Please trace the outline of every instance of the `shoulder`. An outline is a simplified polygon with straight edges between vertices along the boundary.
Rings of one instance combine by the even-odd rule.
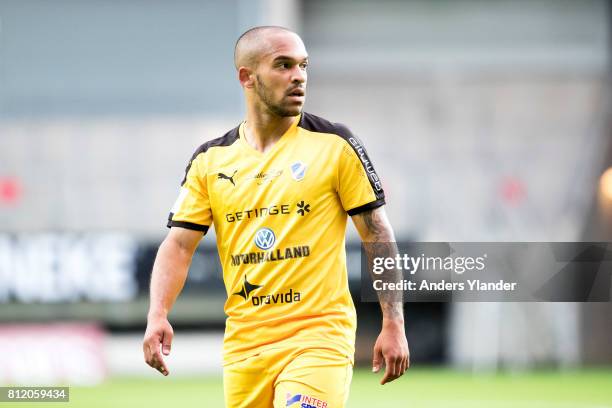
[[[185,182],[188,174],[192,168],[195,162],[195,170],[201,172],[205,172],[205,170],[201,170],[207,166],[204,165],[206,153],[219,147],[224,147],[231,146],[239,139],[239,125],[233,129],[229,131],[221,137],[210,140],[199,146],[193,154],[188,163],[185,170],[185,175],[181,184],[182,186]]]
[[[352,151],[363,161],[369,161],[365,148],[361,140],[351,132],[351,130],[344,124],[332,122],[324,118],[304,112],[300,120],[299,126],[308,131],[323,134],[336,136],[335,141],[335,145],[345,152]],[[330,140],[328,136],[326,140]]]
[[[239,125],[226,133],[222,136],[208,141],[199,146],[194,153],[191,159],[191,161],[195,160],[198,156],[202,154],[207,152],[213,148],[218,147],[225,147],[233,145],[237,141],[239,137]]]
[[[309,113],[303,112],[298,126],[306,130],[313,132],[330,134],[335,135],[347,141],[351,138],[355,137],[349,129],[348,127],[343,124],[332,122],[326,119]]]

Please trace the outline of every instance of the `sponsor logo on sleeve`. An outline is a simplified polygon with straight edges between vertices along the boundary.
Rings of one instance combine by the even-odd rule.
[[[382,191],[382,184],[380,179],[375,171],[373,166],[362,144],[354,137],[350,137],[348,140],[358,154],[359,158],[362,163],[371,182],[375,190],[378,192]]]

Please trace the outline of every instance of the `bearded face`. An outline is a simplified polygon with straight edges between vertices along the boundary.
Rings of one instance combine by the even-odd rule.
[[[299,115],[302,110],[305,98],[305,82],[290,83],[289,86],[281,83],[275,83],[271,80],[265,81],[259,73],[256,77],[256,85],[255,90],[260,100],[267,109],[274,114],[281,117],[291,117]]]

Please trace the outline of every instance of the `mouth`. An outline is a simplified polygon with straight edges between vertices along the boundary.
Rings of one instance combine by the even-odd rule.
[[[294,89],[290,91],[287,95],[287,96],[296,97],[304,97],[305,95],[304,89],[300,88],[294,88]]]

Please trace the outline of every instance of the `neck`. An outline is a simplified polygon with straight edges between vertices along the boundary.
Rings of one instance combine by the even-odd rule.
[[[248,144],[258,151],[264,153],[272,148],[272,147],[291,126],[297,117],[282,117],[274,114],[266,109],[259,109],[256,107],[247,108],[246,122],[244,128],[245,137]]]

